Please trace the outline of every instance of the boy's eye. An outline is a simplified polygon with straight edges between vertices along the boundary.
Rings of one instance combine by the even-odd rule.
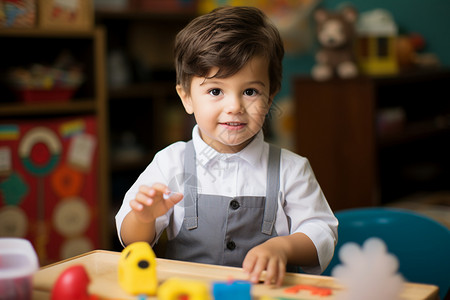
[[[210,95],[215,96],[219,96],[221,94],[221,90],[216,88],[215,89],[211,89],[209,92]]]
[[[247,89],[244,91],[244,95],[249,96],[254,96],[258,94],[258,91],[255,89]]]

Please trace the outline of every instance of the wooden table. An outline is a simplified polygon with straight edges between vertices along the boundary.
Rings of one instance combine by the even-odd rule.
[[[88,292],[98,295],[102,299],[137,299],[120,288],[118,281],[118,263],[120,252],[97,250],[41,268],[33,277],[33,299],[50,299],[51,288],[61,272],[73,265],[82,264],[87,271],[91,280]],[[344,289],[331,277],[288,273],[285,278],[283,287],[277,288],[267,286],[263,284],[252,285],[252,291],[253,299],[257,299],[264,295],[274,298],[282,297],[288,299],[335,299],[335,295]],[[160,283],[170,278],[175,277],[193,280],[201,280],[207,283],[231,280],[247,280],[246,275],[241,268],[226,267],[161,259],[157,258],[157,276]],[[406,283],[405,288],[401,295],[401,299],[410,300],[417,299],[438,300],[438,287],[431,285]],[[332,296],[320,296],[311,294],[311,292],[304,290],[296,294],[285,294],[285,289],[299,284],[331,289]],[[148,299],[156,299],[155,296]]]

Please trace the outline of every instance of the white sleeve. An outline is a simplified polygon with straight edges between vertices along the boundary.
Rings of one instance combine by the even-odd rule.
[[[319,274],[325,270],[332,258],[337,240],[337,231],[338,221],[334,215],[315,177],[312,169],[307,159],[284,149],[282,159],[280,177],[282,194],[284,195],[284,203],[282,203],[287,218],[290,222],[289,234],[300,232],[306,234],[313,242],[317,251],[320,267],[310,268],[302,268],[306,273]]]
[[[157,153],[152,161],[140,175],[135,182],[126,193],[121,206],[115,217],[116,227],[120,242],[124,245],[120,233],[122,223],[125,217],[131,210],[130,201],[135,198],[140,186],[145,185],[151,186],[156,183],[161,183],[169,185],[171,179],[174,175],[183,173],[183,167],[185,143],[183,142],[178,142],[171,145]],[[167,226],[169,222],[169,217],[173,210],[169,210],[169,212],[162,216],[157,218],[155,228],[157,236],[156,241]],[[181,191],[173,190],[176,192],[183,192]]]

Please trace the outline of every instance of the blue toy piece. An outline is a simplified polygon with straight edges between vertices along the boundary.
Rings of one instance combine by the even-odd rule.
[[[341,246],[348,242],[355,242],[361,245],[370,237],[379,237],[387,244],[388,252],[399,258],[399,271],[408,282],[433,284],[439,286],[441,300],[449,292],[450,280],[450,230],[439,223],[423,215],[407,210],[387,208],[360,208],[340,211],[335,214],[339,222],[338,232],[339,238],[334,257],[323,275],[330,275],[332,270],[339,262],[338,254]]]
[[[251,293],[251,283],[247,281],[238,281],[224,282],[217,282],[213,283],[213,294],[215,300],[225,300],[229,299],[238,300],[252,300]]]

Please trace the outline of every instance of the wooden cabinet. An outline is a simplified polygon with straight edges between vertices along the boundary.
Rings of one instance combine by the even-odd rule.
[[[450,177],[450,166],[448,138],[450,137],[450,94],[448,90],[450,83],[450,70],[430,70],[402,74],[397,76],[372,78],[364,77],[348,80],[335,79],[325,82],[318,82],[306,77],[295,78],[293,82],[296,121],[295,134],[296,152],[308,158],[330,204],[334,210],[363,206],[368,206],[384,204],[415,193],[425,193],[447,188]]]
[[[0,119],[20,122],[25,120],[38,123],[60,118],[73,118],[87,116],[92,117],[95,121],[97,134],[95,145],[97,146],[98,156],[94,166],[98,177],[94,182],[85,183],[93,186],[97,191],[98,199],[94,199],[97,205],[92,213],[99,217],[95,225],[99,227],[100,248],[108,248],[110,241],[108,237],[113,224],[110,218],[108,201],[109,197],[109,187],[108,166],[109,162],[108,147],[108,113],[106,101],[105,74],[105,31],[101,27],[90,30],[56,30],[34,29],[0,29],[0,75],[3,80],[8,69],[17,66],[27,67],[33,63],[50,64],[63,50],[68,50],[76,61],[82,64],[84,71],[85,79],[73,98],[67,101],[45,101],[30,103],[21,102],[16,100],[11,90],[3,81],[0,85]]]

